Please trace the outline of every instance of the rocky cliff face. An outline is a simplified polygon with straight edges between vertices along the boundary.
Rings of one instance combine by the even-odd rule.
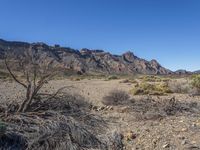
[[[6,52],[10,51],[17,60],[17,56],[23,55],[24,51],[28,50],[31,45],[39,54],[41,62],[45,60],[50,61],[52,66],[58,66],[63,69],[70,69],[77,72],[82,73],[105,73],[128,74],[138,73],[142,74],[171,74],[171,71],[163,67],[155,60],[147,61],[143,59],[139,58],[129,51],[121,55],[113,55],[109,53],[102,50],[93,50],[85,49],[77,50],[69,48],[61,47],[58,45],[53,46],[49,46],[43,43],[31,43],[33,44],[22,42],[11,42],[0,40],[0,59],[4,59],[3,58]]]

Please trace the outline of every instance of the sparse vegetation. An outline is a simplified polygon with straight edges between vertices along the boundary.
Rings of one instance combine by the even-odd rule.
[[[39,57],[40,57],[36,50],[32,46],[28,49],[30,50],[25,51],[23,56],[20,57],[16,63],[16,61],[12,61],[12,56],[8,54],[7,55],[5,59],[5,64],[10,76],[11,76],[13,80],[22,86],[26,91],[25,98],[20,105],[17,111],[20,112],[25,112],[28,108],[33,102],[33,100],[37,99],[39,97],[39,93],[42,87],[56,74],[49,65],[49,64],[53,62],[45,61],[42,62],[44,63],[39,62]],[[18,65],[18,69],[24,76],[26,80],[27,81],[24,81],[16,76],[12,70],[12,69],[10,66],[14,65],[12,64],[14,63]]]
[[[170,79],[162,77],[152,75],[149,75],[141,77],[142,81],[145,82],[166,82],[170,80]]]
[[[111,76],[110,76],[106,79],[109,81],[110,80],[114,80],[119,79],[117,76],[113,75]]]
[[[79,77],[74,77],[69,79],[72,81],[80,81],[82,79]]]
[[[100,141],[97,135],[104,131],[106,127],[105,122],[101,118],[94,115],[90,114],[88,109],[89,105],[81,96],[75,95],[75,96],[59,94],[55,97],[50,99],[45,100],[43,99],[38,102],[33,103],[29,108],[26,113],[14,113],[7,110],[11,110],[9,107],[16,108],[12,106],[15,104],[5,105],[1,104],[1,109],[0,114],[3,121],[7,123],[8,127],[7,132],[3,132],[5,128],[4,128],[3,124],[0,128],[3,133],[4,133],[0,139],[0,148],[7,149],[16,149],[14,150],[28,149],[50,150],[59,149],[107,149],[106,143]],[[18,111],[16,109],[14,112]]]
[[[192,83],[191,81],[192,86],[196,89],[199,94],[200,92],[200,75],[193,75],[192,78]]]
[[[135,86],[130,92],[131,94],[136,95],[143,95],[147,94],[152,95],[164,95],[168,93],[171,93],[172,92],[169,88],[167,83],[165,82],[155,83],[157,84],[145,82],[141,82],[141,83],[135,85]]]
[[[198,104],[196,103],[191,102],[189,103],[181,102],[175,99],[175,97],[168,99],[164,99],[154,100],[153,98],[149,97],[148,97],[144,99],[135,100],[131,107],[134,112],[136,112],[136,118],[142,120],[140,119],[144,120],[153,119],[153,120],[163,118],[163,117],[175,115],[184,113],[185,112],[195,113],[196,111],[197,115],[200,111],[198,108]]]
[[[190,81],[191,80],[185,79],[174,79],[168,82],[169,88],[173,93],[181,93],[183,94],[192,93],[193,89],[192,91],[192,87]]]
[[[103,98],[102,103],[105,105],[118,105],[123,104],[128,101],[130,97],[129,96],[125,91],[118,90],[114,90],[112,91],[108,94],[108,95]]]
[[[9,78],[9,73],[3,72],[5,71],[0,71],[0,79],[5,79]]]
[[[138,81],[134,79],[125,79],[119,82],[121,83],[125,83],[138,84]]]

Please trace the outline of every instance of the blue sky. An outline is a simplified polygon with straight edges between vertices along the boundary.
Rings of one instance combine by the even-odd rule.
[[[182,69],[193,70],[200,70],[200,0],[0,0],[0,38],[7,40],[13,40],[33,42],[41,41],[52,45],[55,44],[59,44],[63,46],[67,46],[78,49],[82,48],[103,49],[115,54],[121,54],[126,51],[131,50],[138,56],[148,60],[157,59],[163,66],[172,70]]]

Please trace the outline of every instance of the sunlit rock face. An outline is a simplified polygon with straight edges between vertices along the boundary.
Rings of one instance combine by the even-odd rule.
[[[121,55],[114,55],[109,53],[102,50],[92,50],[85,48],[80,50],[76,50],[68,47],[63,47],[55,45],[56,46],[50,46],[43,43],[37,43],[15,42],[11,42],[0,40],[0,59],[3,59],[6,52],[10,52],[15,59],[16,59],[26,51],[30,50],[31,46],[34,52],[39,54],[40,57],[38,58],[41,62],[45,60],[51,62],[52,67],[56,66],[62,69],[70,69],[75,72],[84,73],[103,73],[110,74],[108,73],[127,74],[139,73],[142,74],[169,74],[173,73],[173,72],[163,67],[155,60],[148,61],[135,56],[133,52],[129,51]]]

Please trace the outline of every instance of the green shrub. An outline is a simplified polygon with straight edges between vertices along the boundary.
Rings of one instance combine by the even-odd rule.
[[[193,87],[197,89],[198,93],[200,92],[200,75],[193,75],[192,78],[192,82],[191,83]]]
[[[140,84],[136,84],[134,88],[130,91],[133,95],[143,95],[147,94],[154,95],[164,95],[168,93],[171,93],[171,90],[169,88],[167,83],[163,82],[155,84],[150,83],[146,82],[141,82]]]

